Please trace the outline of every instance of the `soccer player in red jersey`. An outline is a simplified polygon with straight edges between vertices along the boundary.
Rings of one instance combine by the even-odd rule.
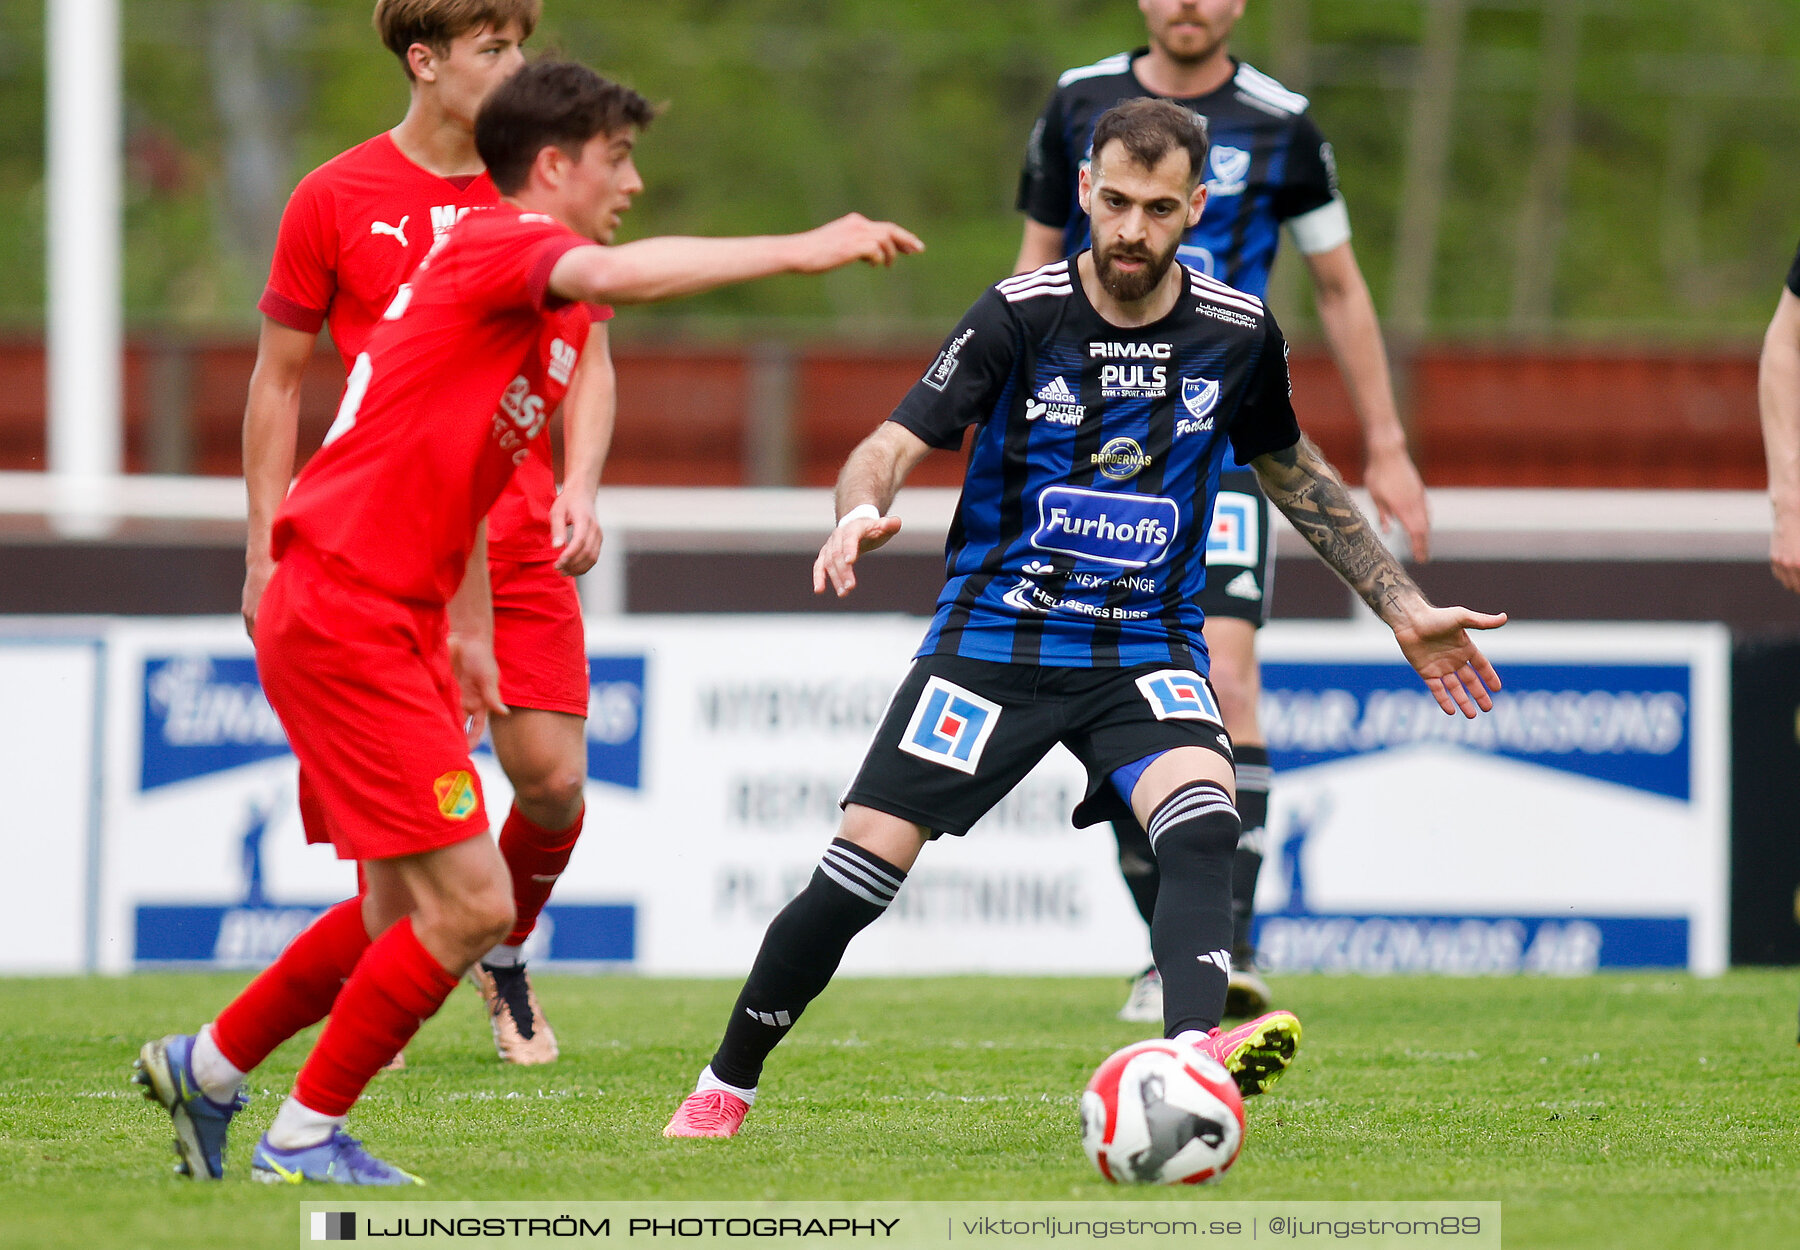
[[[251,634],[273,565],[270,525],[294,475],[300,383],[320,328],[327,323],[348,374],[386,307],[434,243],[471,209],[499,202],[473,142],[474,116],[489,92],[525,64],[521,46],[537,24],[541,0],[378,0],[373,24],[408,76],[412,100],[402,123],[323,164],[299,183],[284,214],[268,285],[259,304],[264,320],[243,430],[250,527],[242,611]],[[492,725],[495,752],[515,791],[499,840],[514,881],[516,925],[471,973],[488,1009],[497,1052],[504,1061],[550,1063],[559,1051],[524,970],[523,947],[572,852],[582,825],[588,673],[580,604],[573,579],[596,560],[602,536],[591,507],[614,422],[613,372],[600,308],[562,409],[566,454],[564,491],[558,494],[547,440],[535,442],[490,517],[489,551],[502,696],[516,714]],[[318,824],[310,779],[302,775],[302,807],[312,841],[329,840]]]
[[[520,465],[528,461],[585,343],[591,304],[661,300],[781,272],[819,273],[858,260],[884,264],[923,245],[900,227],[852,215],[801,235],[728,239],[662,238],[606,247],[641,183],[631,157],[637,134],[654,115],[644,98],[573,63],[542,62],[522,70],[492,92],[475,121],[476,145],[503,198],[500,206],[471,213],[431,250],[357,355],[336,422],[275,517],[270,544],[277,568],[261,600],[256,627],[260,678],[312,783],[318,817],[340,856],[358,861],[367,890],[324,914],[200,1034],[165,1037],[142,1048],[139,1079],[172,1115],[185,1170],[198,1179],[222,1175],[226,1128],[243,1104],[243,1077],[285,1039],[329,1013],[330,1019],[250,1162],[257,1180],[393,1185],[417,1179],[369,1155],[342,1125],[366,1084],[440,1006],[466,971],[512,928],[516,912],[507,867],[489,831],[470,751],[488,716],[508,716],[493,651],[485,520]]]

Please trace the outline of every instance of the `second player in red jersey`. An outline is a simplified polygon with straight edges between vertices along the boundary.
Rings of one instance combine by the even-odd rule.
[[[328,326],[348,376],[382,316],[431,248],[469,211],[498,204],[498,193],[473,146],[475,112],[492,89],[524,64],[521,46],[538,19],[539,0],[378,0],[374,25],[407,74],[412,100],[400,125],[335,157],[301,180],[285,211],[268,284],[260,303],[265,325],[244,428],[250,523],[243,615],[251,631],[273,566],[270,525],[294,475],[299,380],[321,326]],[[584,626],[573,577],[588,570],[599,553],[600,530],[591,510],[614,420],[613,374],[604,325],[595,324],[561,410],[565,439],[565,491],[559,496],[547,443],[541,443],[509,482],[489,521],[496,651],[503,696],[517,714],[494,726],[494,751],[515,793],[500,837],[515,884],[516,925],[475,972],[502,1060],[537,1064],[555,1059],[559,1049],[530,984],[522,952],[582,830],[588,680]],[[312,840],[327,841],[311,775],[301,774],[301,809]]]
[[[306,774],[315,778],[316,813],[342,856],[358,860],[367,890],[317,919],[207,1027],[146,1044],[139,1057],[143,1083],[171,1115],[187,1173],[199,1180],[223,1175],[227,1125],[243,1107],[242,1082],[280,1043],[328,1014],[330,1019],[251,1160],[259,1180],[394,1185],[418,1179],[370,1155],[342,1126],[360,1093],[515,920],[511,872],[489,832],[469,751],[489,713],[506,719],[492,648],[484,516],[543,434],[558,389],[577,370],[586,303],[660,300],[779,272],[821,272],[859,259],[882,264],[921,245],[900,227],[851,216],[802,235],[743,239],[655,239],[605,248],[641,184],[631,158],[637,133],[654,115],[645,99],[575,64],[541,62],[494,90],[475,123],[478,148],[506,202],[468,215],[413,275],[356,358],[336,423],[274,520],[271,551],[279,560],[256,621],[259,673]]]

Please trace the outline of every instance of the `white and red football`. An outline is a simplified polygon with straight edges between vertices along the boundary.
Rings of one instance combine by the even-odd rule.
[[[1245,1119],[1241,1097],[1232,1078],[1217,1060],[1187,1045],[1157,1038],[1129,1045],[1113,1053],[1095,1071],[1080,1100],[1084,1150],[1103,1176],[1113,1183],[1196,1184],[1216,1179],[1236,1161],[1245,1136]]]

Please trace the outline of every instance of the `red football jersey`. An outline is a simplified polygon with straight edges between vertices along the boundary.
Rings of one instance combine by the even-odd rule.
[[[435,244],[470,208],[497,205],[499,196],[486,172],[471,178],[448,179],[425,170],[404,155],[385,132],[340,154],[301,179],[284,210],[268,284],[258,306],[261,312],[288,327],[315,334],[326,322],[348,373],[396,293]]]
[[[445,178],[425,170],[404,155],[385,132],[326,162],[300,181],[284,212],[268,283],[258,309],[287,327],[314,334],[326,323],[348,373],[398,291],[432,248],[471,208],[497,206],[499,196],[486,172],[470,178]],[[509,485],[490,519],[490,544],[495,556],[520,560],[554,559],[547,515],[557,493],[549,446],[543,441]],[[596,308],[595,317],[610,317],[610,309]]]
[[[575,370],[592,319],[588,306],[566,304],[546,289],[553,265],[567,251],[590,242],[547,216],[502,207],[472,213],[417,270],[407,292],[396,299],[354,363],[337,420],[276,517],[272,546],[277,559],[294,541],[308,544],[357,581],[402,600],[445,603],[462,579],[477,526],[539,441]]]

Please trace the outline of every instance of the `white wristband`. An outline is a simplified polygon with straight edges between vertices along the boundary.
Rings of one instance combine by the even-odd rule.
[[[864,503],[854,507],[838,520],[835,528],[841,528],[850,521],[866,519],[871,520],[880,520],[882,516],[881,512],[874,504]]]

